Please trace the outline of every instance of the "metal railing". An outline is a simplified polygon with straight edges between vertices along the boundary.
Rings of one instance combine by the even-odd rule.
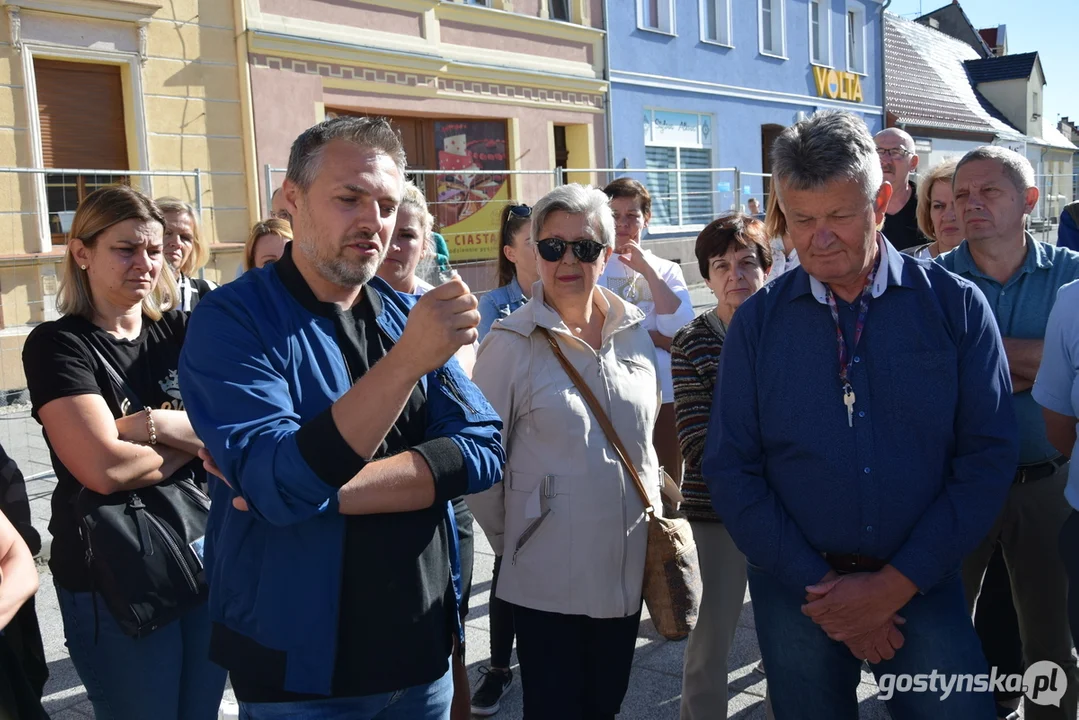
[[[199,169],[188,171],[152,171],[74,168],[37,168],[9,167],[0,169],[0,214],[21,219],[6,229],[18,232],[7,237],[22,239],[21,248],[4,248],[0,254],[37,253],[50,251],[53,245],[62,245],[79,202],[94,189],[117,183],[131,185],[150,197],[175,196],[193,204],[203,221],[203,172]]]

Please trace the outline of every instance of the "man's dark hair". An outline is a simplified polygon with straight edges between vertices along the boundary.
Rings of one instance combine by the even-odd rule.
[[[292,144],[286,178],[304,191],[309,189],[319,169],[325,145],[334,139],[342,139],[359,146],[371,148],[383,153],[392,159],[403,176],[406,165],[405,151],[400,138],[386,118],[361,116],[338,116],[315,125],[301,133]]]

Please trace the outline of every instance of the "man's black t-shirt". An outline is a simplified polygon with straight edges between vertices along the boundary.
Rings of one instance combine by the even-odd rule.
[[[37,326],[28,337],[23,348],[23,361],[34,418],[40,422],[39,410],[55,399],[88,394],[102,395],[115,418],[141,411],[142,407],[132,407],[116,388],[90,346],[94,347],[113,364],[143,404],[154,408],[183,410],[177,371],[188,315],[179,311],[169,311],[157,322],[144,317],[141,334],[133,340],[118,339],[83,317],[71,315]],[[90,580],[73,505],[74,498],[82,486],[58,458],[51,440],[44,432],[58,481],[52,499],[52,516],[49,527],[53,540],[49,567],[57,583],[70,592],[90,591]],[[179,472],[194,474],[201,471],[197,459]]]
[[[435,681],[447,671],[455,620],[456,606],[448,561],[449,531],[446,521],[446,505],[437,503],[429,508],[414,512],[349,516],[346,521],[333,693],[335,697],[361,696],[388,692]],[[374,303],[381,302],[374,290],[365,287],[361,301],[349,312],[323,304],[326,313],[332,312],[338,343],[353,381],[357,380],[388,353],[394,343],[377,325]],[[428,425],[425,394],[418,384],[373,459],[396,455],[424,442]],[[260,670],[256,662],[249,663],[250,674],[233,669],[229,672],[236,696],[243,702],[295,702],[319,697],[283,691],[280,669]],[[297,609],[299,619],[305,610]]]
[[[903,250],[923,244],[927,241],[918,226],[917,217],[918,200],[917,195],[917,187],[913,182],[909,182],[910,192],[910,198],[900,211],[893,215],[886,215],[883,230],[883,234],[896,249]]]

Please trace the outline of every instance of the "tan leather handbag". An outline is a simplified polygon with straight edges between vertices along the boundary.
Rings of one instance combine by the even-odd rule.
[[[610,420],[595,396],[579,373],[567,359],[552,334],[544,328],[539,328],[546,338],[554,354],[579,391],[633,481],[644,506],[648,528],[647,551],[644,572],[643,597],[656,630],[665,638],[673,640],[685,639],[696,624],[702,593],[702,587],[697,552],[689,521],[677,511],[673,503],[658,509],[653,505],[638,471],[631,461]]]

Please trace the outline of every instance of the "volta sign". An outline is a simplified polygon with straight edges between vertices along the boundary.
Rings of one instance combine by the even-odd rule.
[[[856,102],[863,102],[863,94],[859,75],[853,73],[814,66],[813,71],[817,95],[821,97]]]

